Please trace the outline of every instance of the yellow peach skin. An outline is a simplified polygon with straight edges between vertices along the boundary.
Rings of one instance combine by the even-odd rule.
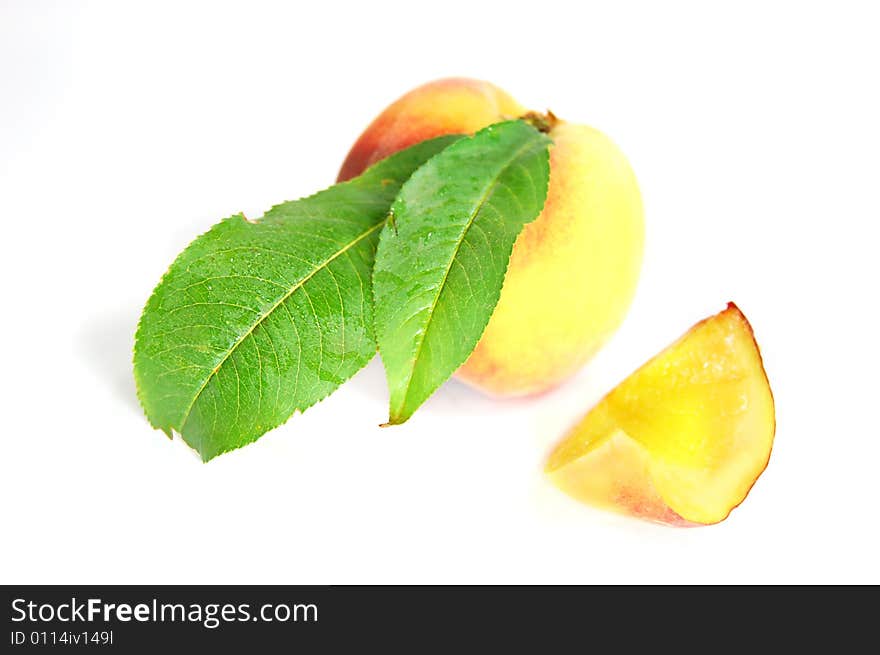
[[[491,394],[508,396],[536,393],[551,389],[578,370],[605,342],[621,323],[633,298],[640,270],[644,237],[643,210],[636,179],[625,157],[609,139],[593,128],[564,122],[549,114],[545,126],[552,140],[550,182],[545,207],[539,217],[525,228],[515,244],[499,302],[476,349],[456,376]],[[469,134],[492,123],[525,115],[525,109],[503,91],[486,82],[459,78],[434,81],[407,93],[381,113],[356,142],[340,170],[339,180],[349,179],[378,160],[422,140],[444,134]]]
[[[690,331],[615,388],[557,446],[547,461],[546,471],[556,485],[571,496],[586,503],[666,524],[681,525],[713,524],[723,520],[742,502],[768,463],[775,431],[775,414],[773,398],[751,327],[739,309],[732,302],[724,311],[695,325]]]

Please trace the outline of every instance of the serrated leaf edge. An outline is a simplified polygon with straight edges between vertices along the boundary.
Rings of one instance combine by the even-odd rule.
[[[405,407],[411,388],[411,383],[420,354],[438,302],[456,258],[454,255],[450,260],[432,303],[429,313],[429,317],[422,331],[406,384],[406,390],[400,404],[401,408]],[[487,188],[471,215],[456,244],[454,252],[457,254],[471,226],[497,185],[500,178],[500,174]],[[506,171],[512,163],[516,161],[522,154],[531,148],[535,147],[535,143],[530,142],[518,149],[501,170]],[[382,427],[388,427],[401,424],[407,421],[410,417],[401,418],[400,414],[390,412],[388,421],[379,425]],[[479,337],[476,341],[473,348],[468,352],[468,357],[472,354],[486,330],[491,319],[491,314],[484,325]],[[504,277],[506,277],[513,251],[515,240],[511,247],[504,266]],[[546,203],[546,193],[540,208],[533,219],[527,222],[523,226],[530,224],[539,217]],[[435,158],[446,152],[445,148],[426,161],[422,166],[426,166]],[[553,143],[546,136],[547,140],[547,156],[549,160],[549,147]],[[493,307],[493,314],[501,293],[500,288]],[[373,285],[374,305],[375,303],[375,285]],[[403,192],[404,182],[398,195]],[[494,126],[489,126],[483,130],[489,129]],[[374,323],[377,316],[374,315]]]
[[[179,430],[169,426],[158,425],[148,411],[144,401],[140,378],[135,360],[142,334],[144,314],[157,292],[180,259],[184,257],[188,249],[197,241],[209,233],[218,223],[216,223],[190,241],[187,245],[166,269],[153,289],[139,316],[135,332],[131,362],[134,375],[136,396],[139,404],[151,427],[161,431],[171,440],[176,432],[181,438],[188,445],[181,432],[197,399],[209,381],[219,368],[220,363],[214,368],[190,405]],[[385,158],[372,164],[358,176],[347,181],[335,184],[298,199],[283,201],[272,206],[259,218],[249,221],[241,211],[225,219],[239,217],[252,224],[258,223],[273,211],[289,203],[310,200],[337,186],[344,185],[356,186],[374,169],[383,163]],[[228,448],[223,448],[206,458],[200,450],[196,449],[202,461],[206,462],[220,455],[248,445],[268,432],[284,425],[294,416],[303,412],[324,400],[337,389],[333,389],[312,402],[297,408],[286,418],[278,424],[255,435],[254,439],[248,442],[233,445]],[[449,143],[423,162],[413,172],[433,159],[449,147],[460,141],[465,135],[450,134],[437,137],[428,141],[449,140]],[[346,250],[368,236],[375,230],[382,230],[392,217],[390,211],[387,216],[349,245]],[[240,343],[239,339],[222,361],[226,360]],[[368,364],[369,359],[348,378],[353,377]],[[375,318],[371,327],[375,335]],[[335,256],[327,260],[323,266],[330,263]],[[259,320],[261,321],[270,314],[271,310]],[[312,276],[320,269],[316,269],[308,277]],[[273,310],[277,308],[283,300],[274,306]],[[250,334],[256,326],[247,332]],[[401,186],[407,182],[403,179]],[[289,293],[285,298],[291,297]]]

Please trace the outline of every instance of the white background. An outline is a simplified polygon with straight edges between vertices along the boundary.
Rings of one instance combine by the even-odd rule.
[[[317,583],[880,582],[878,510],[880,454],[877,305],[880,150],[877,19],[870,3],[569,3],[296,3],[18,2],[0,2],[0,261],[3,289],[0,455],[0,583]],[[451,381],[404,427],[381,430],[387,398],[382,370],[376,361],[328,400],[246,448],[203,465],[185,445],[150,429],[137,404],[130,368],[133,331],[144,301],[172,259],[191,239],[222,218],[242,210],[250,216],[330,184],[351,143],[380,109],[413,86],[449,74],[491,79],[528,106],[603,129],[626,151],[641,183],[646,208],[647,250],[639,291],[627,321],[607,348],[567,386],[535,400],[496,402]],[[542,462],[549,448],[603,393],[683,331],[733,299],[753,322],[777,401],[778,431],[771,463],[744,504],[719,526],[686,530],[656,526],[578,505],[542,479]]]

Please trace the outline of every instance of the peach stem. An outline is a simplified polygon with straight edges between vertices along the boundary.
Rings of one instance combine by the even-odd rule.
[[[560,120],[549,110],[544,114],[534,111],[530,111],[520,117],[520,119],[528,123],[542,133],[549,133]]]

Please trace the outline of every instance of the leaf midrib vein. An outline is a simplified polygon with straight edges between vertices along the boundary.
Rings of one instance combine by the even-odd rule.
[[[179,430],[182,433],[195,404],[209,383],[237,349],[254,331],[260,324],[276,310],[299,289],[303,287],[313,276],[328,266],[336,259],[348,251],[381,227],[387,222],[387,217],[362,233],[317,266],[303,278],[294,285],[275,303],[256,320],[248,329],[230,348],[220,361],[214,367],[194,395],[193,399],[183,414]]]
[[[401,404],[401,409],[405,408],[411,389],[412,381],[430,325],[433,319],[435,308],[444,289],[453,264],[464,240],[472,225],[504,174],[522,155],[526,150],[534,146],[535,142],[530,140],[519,148],[504,164],[499,170],[498,174],[486,188],[472,212],[453,249],[453,254],[448,263],[437,292],[430,307],[424,329],[418,343],[410,372],[408,376],[404,393]]]

